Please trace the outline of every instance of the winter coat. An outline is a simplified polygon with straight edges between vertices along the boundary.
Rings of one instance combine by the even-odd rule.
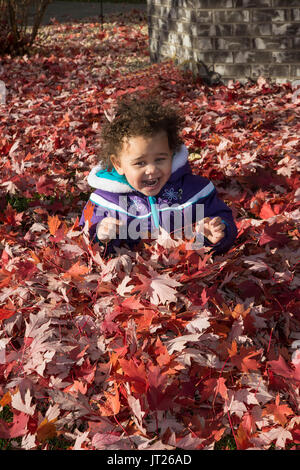
[[[231,209],[219,198],[215,187],[208,179],[197,175],[193,175],[188,159],[188,149],[183,144],[178,152],[174,153],[172,163],[172,172],[170,178],[160,191],[155,197],[147,196],[136,190],[130,185],[124,175],[119,175],[115,169],[109,171],[100,165],[94,167],[87,178],[90,186],[96,189],[91,195],[83,210],[79,224],[84,226],[86,219],[85,211],[88,204],[92,203],[93,212],[89,227],[89,233],[92,241],[99,242],[96,233],[96,226],[103,218],[109,216],[123,221],[124,223],[116,237],[107,244],[107,253],[114,252],[113,247],[126,243],[130,249],[137,245],[142,237],[142,233],[146,232],[151,233],[151,239],[156,237],[159,225],[170,233],[174,232],[174,238],[180,238],[180,234],[184,233],[184,227],[189,227],[197,221],[205,217],[213,218],[219,215],[225,225],[225,237],[218,243],[213,245],[206,237],[202,238],[204,246],[211,246],[214,252],[218,254],[226,252],[232,246],[237,235],[237,229],[233,218]],[[193,232],[188,232],[187,238],[192,238]]]

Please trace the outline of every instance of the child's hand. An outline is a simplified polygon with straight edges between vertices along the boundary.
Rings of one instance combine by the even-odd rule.
[[[100,242],[106,242],[110,240],[115,238],[116,236],[118,226],[122,225],[124,223],[123,222],[112,217],[105,217],[102,221],[97,224],[97,228],[96,229],[97,236]]]
[[[215,217],[212,219],[208,217],[207,217],[199,221],[196,225],[196,231],[204,234],[204,235],[211,243],[215,244],[219,242],[225,235],[225,225],[222,221],[220,217]]]

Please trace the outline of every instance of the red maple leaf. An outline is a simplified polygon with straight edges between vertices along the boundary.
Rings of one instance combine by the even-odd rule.
[[[156,358],[156,360],[161,367],[165,366],[170,363],[171,358],[165,345],[163,345],[159,337],[156,342],[155,348],[154,350]]]
[[[270,361],[269,360],[267,364],[271,367],[271,369],[275,374],[279,375],[288,379],[293,379],[297,381],[300,381],[300,363],[296,364],[295,368],[294,370],[289,367],[286,363],[284,359],[280,354],[278,360]]]
[[[228,399],[227,388],[225,384],[226,380],[222,377],[218,377],[220,378],[213,378],[205,380],[203,389],[201,392],[201,401],[205,401],[208,397],[213,397],[213,402],[215,402],[216,397],[218,394],[224,399]]]
[[[15,227],[21,225],[22,220],[24,212],[20,213],[18,213],[8,202],[8,204],[4,212],[5,213],[0,212],[0,222],[3,222],[10,226]]]
[[[274,247],[275,246],[283,246],[288,242],[289,238],[286,234],[285,231],[284,224],[274,223],[275,224],[265,226],[263,231],[259,239],[259,244],[260,246],[264,246],[265,244],[270,243],[270,246]]]
[[[148,381],[147,394],[146,394],[150,409],[153,410],[164,410],[170,407],[170,398],[165,392],[165,387],[167,383],[168,377],[165,373],[162,373],[160,366],[155,366],[151,364],[148,366],[147,377]]]
[[[44,195],[49,196],[53,195],[56,184],[53,178],[49,177],[49,175],[42,175],[38,180],[36,183],[36,188],[38,193]]]
[[[128,360],[119,358],[118,361],[125,375],[124,375],[123,379],[129,382],[136,393],[144,393],[147,388],[147,380],[145,367],[143,363],[137,364],[132,360]]]
[[[22,260],[17,263],[16,266],[18,270],[17,274],[20,279],[26,280],[30,280],[38,270],[35,263],[31,261],[27,260]]]
[[[15,308],[13,303],[9,300],[4,307],[0,307],[0,321],[4,320],[9,318],[15,314],[17,310]]]

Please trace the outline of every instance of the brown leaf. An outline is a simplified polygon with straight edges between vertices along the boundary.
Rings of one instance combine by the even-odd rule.
[[[49,422],[47,418],[45,418],[38,427],[37,432],[37,437],[38,441],[43,442],[47,440],[47,439],[51,439],[57,435],[57,433],[56,428],[54,423],[57,421],[57,417]]]

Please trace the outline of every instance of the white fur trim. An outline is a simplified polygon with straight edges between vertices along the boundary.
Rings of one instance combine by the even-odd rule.
[[[185,165],[188,159],[188,157],[189,153],[187,147],[183,144],[182,144],[178,152],[175,153],[173,158],[172,165],[172,173],[174,173],[181,167]]]
[[[103,190],[111,192],[120,193],[128,193],[133,191],[133,190],[129,185],[125,184],[105,178],[103,178],[96,176],[97,171],[103,170],[102,164],[98,165],[92,169],[88,176],[88,184],[92,187]]]

